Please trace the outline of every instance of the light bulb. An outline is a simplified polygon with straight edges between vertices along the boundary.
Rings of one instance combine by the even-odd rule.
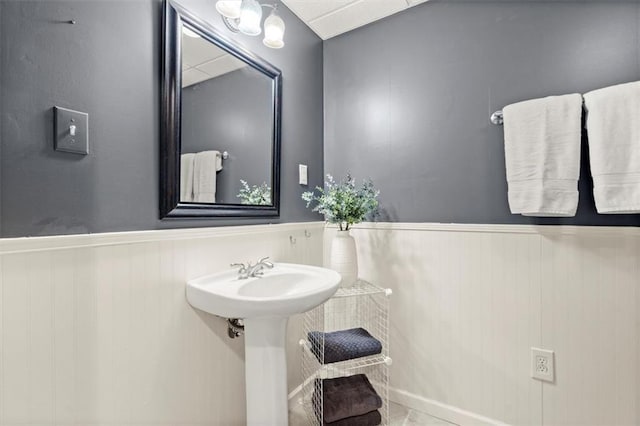
[[[262,43],[268,47],[278,49],[284,47],[284,41],[283,41],[285,29],[285,25],[283,20],[279,16],[275,14],[275,11],[272,12],[265,20],[264,24],[265,36]]]
[[[241,10],[241,6],[242,0],[218,0],[215,6],[217,11],[222,15],[227,18],[232,19],[236,19],[240,18]]]
[[[255,0],[242,0],[240,19],[238,27],[239,30],[246,35],[255,36],[259,35],[262,31],[260,24],[262,19],[262,9],[259,3]]]

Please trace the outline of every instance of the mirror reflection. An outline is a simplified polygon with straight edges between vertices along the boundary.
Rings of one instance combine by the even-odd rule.
[[[195,29],[183,23],[181,41],[182,93],[181,102],[180,203],[201,203],[259,205],[273,205],[272,186],[272,161],[274,112],[273,107],[273,82],[271,78],[200,36]]]

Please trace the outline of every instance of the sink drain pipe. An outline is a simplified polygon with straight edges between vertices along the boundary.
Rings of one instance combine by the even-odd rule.
[[[244,323],[243,319],[233,318],[227,318],[228,330],[228,336],[233,339],[242,336],[244,333]]]

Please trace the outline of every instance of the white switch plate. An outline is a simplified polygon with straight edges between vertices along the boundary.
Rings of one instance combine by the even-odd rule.
[[[308,185],[308,178],[307,165],[299,164],[299,184],[302,185]]]
[[[553,351],[532,347],[531,350],[531,378],[549,382],[554,382],[555,376],[554,353]]]

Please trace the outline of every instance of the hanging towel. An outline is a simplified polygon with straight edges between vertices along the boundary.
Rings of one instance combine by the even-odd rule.
[[[194,196],[193,201],[203,203],[215,203],[216,187],[216,173],[221,169],[221,155],[219,151],[202,151],[195,154],[194,165],[194,181],[193,188]]]
[[[191,153],[181,154],[180,175],[180,202],[193,202],[193,189],[194,167],[194,162],[195,154]]]
[[[216,171],[218,171],[222,170],[223,166],[222,163],[223,159],[222,154],[218,151],[214,151],[216,154],[216,158],[215,163]]]
[[[526,101],[510,105],[504,108],[505,155],[509,205],[512,213],[527,216],[543,216],[570,217],[575,215],[578,202],[577,182],[579,177],[581,130],[582,98],[580,94],[570,94]]]
[[[308,333],[308,338],[311,345],[312,352],[320,362],[326,364],[373,355],[381,353],[382,349],[381,342],[372,336],[364,328],[356,328],[352,329],[325,333],[317,331],[312,331]],[[324,354],[321,354],[321,348],[324,348]]]
[[[587,125],[591,171],[594,184],[594,197],[598,214],[640,213],[640,82],[632,82],[592,91],[584,95],[587,112]]]
[[[382,407],[382,401],[369,381],[365,374],[358,374],[351,376],[334,378],[330,379],[322,379],[322,404],[323,422],[331,423],[352,417],[360,416],[376,410]],[[318,401],[320,392],[318,379],[316,379],[313,400]],[[320,413],[316,412],[318,418]]]

